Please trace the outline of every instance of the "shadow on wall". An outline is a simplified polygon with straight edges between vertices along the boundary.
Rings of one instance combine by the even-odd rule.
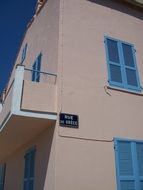
[[[136,17],[142,20],[143,20],[143,9],[132,5],[126,2],[123,2],[123,0],[86,0],[93,3],[98,4],[102,6],[108,7],[109,8],[114,9],[123,13]]]
[[[53,179],[54,171],[54,167],[49,168],[49,165],[52,166],[54,165],[54,159],[52,159],[53,161],[53,163],[49,163],[50,160],[51,162],[50,156],[53,156],[52,153],[53,139],[54,132],[55,128],[55,126],[51,126],[51,127],[43,132],[42,133],[42,143],[40,143],[37,147],[36,166],[36,185],[36,189],[44,190],[45,186],[45,183],[47,183],[47,175],[48,173],[48,178],[50,173],[50,178]],[[52,181],[51,182],[52,184]]]

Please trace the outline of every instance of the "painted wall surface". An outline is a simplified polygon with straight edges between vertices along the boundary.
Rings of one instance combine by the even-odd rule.
[[[58,104],[63,113],[71,113],[79,115],[80,125],[78,130],[65,128],[60,128],[60,133],[61,135],[104,140],[111,140],[116,136],[143,139],[142,130],[143,96],[140,96],[128,93],[107,89],[108,82],[106,58],[105,50],[104,37],[105,35],[134,44],[136,51],[137,64],[141,83],[143,85],[143,40],[142,36],[143,26],[143,14],[121,4],[108,0],[109,1],[72,0],[74,1],[67,0],[65,1],[61,1],[62,10],[61,11],[61,16],[60,31],[62,30],[63,35],[60,35],[60,42],[62,45],[62,58],[59,63],[61,69],[60,72],[62,82],[61,85],[61,104]]]
[[[21,109],[35,111],[39,110],[45,112],[55,113],[57,112],[56,105],[56,85],[51,84],[47,83],[37,83],[29,81],[24,81],[23,92],[23,96],[22,100]]]
[[[31,68],[39,54],[42,53],[42,58],[41,71],[56,73],[57,73],[57,69],[58,49],[58,44],[59,16],[59,1],[57,0],[48,0],[44,6],[42,10],[35,18],[31,25],[28,29],[21,48],[17,59],[17,63],[19,63],[21,59],[22,54],[22,50],[27,42],[27,53],[25,61],[23,63],[27,68]]]
[[[26,57],[23,63],[23,66],[24,64],[26,68],[32,69],[32,66],[36,60],[36,59],[40,53],[42,53],[41,64],[41,71],[57,74],[58,56],[58,44],[59,32],[58,34],[59,26],[59,1],[57,0],[48,0],[42,10],[35,18],[31,25],[27,30],[24,38],[14,66],[9,83],[6,88],[7,88],[6,94],[7,93],[9,93],[9,89],[15,77],[15,72],[16,66],[17,64],[21,64],[22,52],[25,45],[27,42],[27,50]],[[56,77],[50,77],[46,74],[41,74],[41,83],[51,83],[52,80],[56,85]],[[31,71],[25,71],[26,80],[30,80],[31,82],[32,74],[31,76]],[[45,99],[41,99],[41,102],[45,103]],[[8,111],[6,106],[6,112],[10,112]],[[31,91],[33,86],[31,84]],[[10,95],[9,94],[11,100],[11,93]],[[44,111],[42,110],[36,110],[39,111]]]
[[[74,189],[79,190],[85,190],[89,189],[92,190],[98,189],[102,190],[109,189],[116,189],[116,175],[114,163],[114,150],[113,143],[111,142],[102,142],[83,140],[68,138],[60,138],[57,145],[58,147],[58,152],[56,158],[56,190],[63,190],[61,189],[67,190],[65,189],[72,190]]]
[[[135,45],[137,62],[141,84],[143,84],[143,55],[142,51],[143,47],[143,40],[142,36],[143,26],[143,14],[135,10],[110,0],[102,1],[96,0],[49,0],[30,27],[21,46],[28,42],[27,56],[24,63],[26,67],[31,68],[37,56],[42,52],[42,70],[56,73],[58,70],[57,85],[57,90],[58,112],[62,112],[76,114],[79,116],[79,129],[61,128],[57,121],[55,133],[53,138],[54,130],[50,133],[44,133],[35,140],[32,141],[22,148],[16,153],[14,153],[5,160],[8,164],[8,171],[6,179],[6,190],[12,188],[18,190],[22,187],[23,157],[27,148],[33,145],[37,146],[36,177],[36,181],[35,190],[81,190],[95,190],[116,189],[116,177],[113,138],[117,136],[136,139],[143,139],[142,129],[143,95],[139,95],[110,89],[107,89],[108,81],[104,39],[105,35],[131,43]],[[15,170],[19,175],[16,183],[14,183],[17,177],[11,174]],[[22,48],[18,56],[17,63],[20,61]],[[30,105],[33,110],[34,105]],[[27,105],[29,100],[26,99]]]
[[[108,79],[104,39],[105,35],[134,44],[136,51],[137,64],[139,72],[141,85],[143,82],[143,40],[142,36],[143,26],[143,14],[122,4],[108,0],[104,1],[84,0],[61,0],[60,24],[59,57],[59,74],[61,78],[59,93],[59,110],[65,113],[77,114],[79,117],[79,129],[75,129],[60,127],[57,134],[56,163],[56,189],[73,190],[84,190],[88,189],[92,190],[97,189],[101,190],[110,189],[116,189],[116,175],[114,149],[113,138],[118,136],[124,138],[138,139],[143,140],[143,135],[142,130],[143,96],[120,91],[107,89],[108,83]]]
[[[5,99],[2,106],[2,110],[0,114],[0,126],[1,126],[3,122],[9,113],[11,109],[12,100],[13,86],[13,84],[9,90],[9,92],[5,98]]]
[[[46,185],[46,189],[53,190],[53,185],[54,185],[52,180],[54,175],[54,167],[50,167],[55,165],[53,165],[53,163],[54,159],[52,158],[53,152],[52,154],[52,150],[54,146],[54,138],[53,136],[54,128],[49,128],[51,129],[47,130],[40,134],[34,139],[12,154],[5,160],[2,161],[6,163],[6,169],[5,186],[5,190],[8,190],[13,189],[18,190],[23,189],[24,166],[24,156],[26,151],[30,148],[34,146],[36,147],[35,173],[35,177],[34,190],[44,190]],[[50,178],[50,182],[49,184],[49,180]]]

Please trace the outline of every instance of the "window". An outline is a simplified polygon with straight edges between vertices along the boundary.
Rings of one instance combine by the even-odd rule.
[[[25,44],[25,45],[22,52],[21,65],[23,63],[26,57],[27,48],[27,44]]]
[[[137,68],[135,54],[135,50],[133,45],[125,42],[107,37],[105,37],[106,56],[108,68],[108,75],[109,79],[108,81],[111,86],[114,86],[130,90],[139,91],[141,90]]]
[[[4,165],[0,165],[0,190],[4,190],[4,186],[5,176],[6,164],[2,164]]]
[[[26,152],[25,157],[25,164],[24,179],[24,190],[33,190],[34,188],[34,174],[35,160],[35,156],[36,150],[37,149],[34,148],[30,149]]]
[[[135,141],[125,140],[115,139],[115,148],[116,162],[117,178],[117,182],[118,190],[143,190],[143,142],[139,141]]]
[[[42,54],[40,53],[33,65],[32,68],[32,81],[37,82],[41,81],[40,80],[40,76],[41,64],[41,60]]]

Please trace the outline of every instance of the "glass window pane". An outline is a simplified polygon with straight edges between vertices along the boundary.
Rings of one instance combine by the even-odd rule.
[[[118,66],[110,64],[110,71],[111,77],[111,81],[123,83],[122,82],[121,70],[120,66]]]
[[[127,82],[129,84],[127,85],[138,86],[137,81],[136,71],[131,69],[126,69]]]
[[[139,175],[142,176],[143,176],[143,144],[142,143],[138,143],[136,144],[137,154],[138,163]],[[142,181],[142,183],[143,183],[143,182]]]
[[[120,182],[121,188],[121,190],[135,190],[135,185],[134,181],[125,180],[127,181],[122,181]]]
[[[134,61],[133,57],[132,46],[126,44],[122,44],[123,49],[124,61],[126,66],[134,67]]]
[[[107,43],[108,49],[109,61],[115,62],[117,63],[121,62],[119,60],[119,54],[118,49],[117,42],[113,40],[109,40],[108,38]]]

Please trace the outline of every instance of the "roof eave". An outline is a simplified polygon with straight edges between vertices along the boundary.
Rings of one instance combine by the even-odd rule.
[[[129,3],[135,6],[143,9],[143,0],[124,0],[124,1]]]

